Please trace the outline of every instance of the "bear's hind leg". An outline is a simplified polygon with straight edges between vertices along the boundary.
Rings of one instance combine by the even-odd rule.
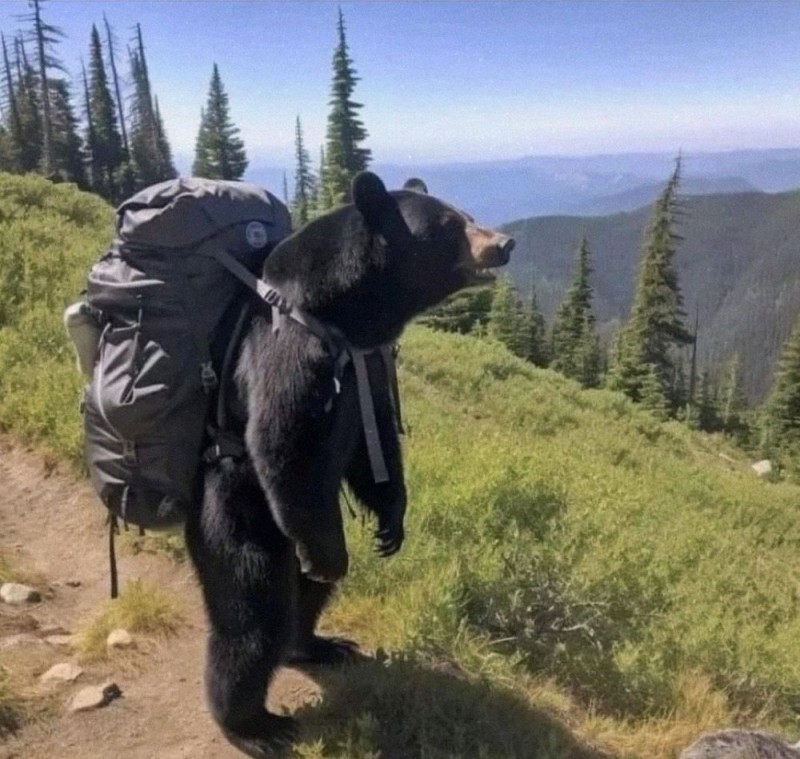
[[[230,743],[248,756],[262,759],[286,753],[296,736],[296,722],[289,717],[272,714],[265,709],[266,692],[273,674],[291,641],[293,626],[293,592],[295,560],[293,546],[280,532],[272,519],[257,482],[236,466],[222,464],[207,476],[202,513],[189,516],[186,532],[187,546],[202,586],[210,627],[206,665],[206,687],[211,714]]]
[[[297,571],[297,603],[295,619],[294,642],[286,663],[332,665],[356,662],[364,658],[355,642],[341,637],[325,637],[317,635],[315,631],[318,620],[333,593],[335,585],[331,583],[322,583],[312,580],[299,571],[299,565]]]

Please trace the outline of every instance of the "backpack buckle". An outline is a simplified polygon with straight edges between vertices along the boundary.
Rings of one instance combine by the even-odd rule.
[[[205,393],[209,393],[217,387],[218,383],[218,378],[210,361],[201,364],[201,381],[202,387]]]
[[[138,463],[138,459],[134,442],[130,440],[122,440],[123,450],[123,454],[122,452],[123,462],[128,466],[134,466]]]

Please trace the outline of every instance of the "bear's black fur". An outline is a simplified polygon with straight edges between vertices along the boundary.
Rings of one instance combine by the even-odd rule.
[[[378,552],[389,556],[401,547],[406,499],[401,456],[391,394],[379,353],[369,354],[367,364],[381,444],[389,475],[388,482],[375,483],[370,466],[352,364],[345,369],[338,394],[335,388],[333,359],[320,339],[296,321],[284,319],[276,332],[267,313],[255,315],[244,339],[236,374],[248,460],[223,459],[206,471],[203,505],[187,522],[187,544],[202,586],[210,624],[206,677],[211,712],[230,742],[251,757],[272,756],[294,739],[294,720],[265,711],[267,685],[277,665],[288,660],[327,663],[353,658],[357,649],[350,641],[317,637],[314,626],[337,581],[347,573],[348,563],[338,493],[345,480],[362,506],[375,515]],[[411,318],[459,289],[486,278],[481,269],[506,264],[513,240],[475,225],[470,217],[417,189],[388,193],[378,177],[365,171],[353,180],[353,203],[316,219],[280,243],[265,262],[264,278],[296,306],[339,331],[356,348],[371,348],[394,341]]]

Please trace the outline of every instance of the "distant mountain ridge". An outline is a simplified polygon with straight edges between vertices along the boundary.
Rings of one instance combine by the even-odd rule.
[[[515,159],[434,164],[426,163],[395,164],[376,162],[372,167],[392,189],[398,188],[411,176],[423,177],[432,193],[464,208],[481,221],[494,225],[532,216],[568,213],[611,213],[631,210],[650,201],[651,188],[664,183],[674,167],[676,152],[631,153],[579,156],[528,156]],[[800,187],[800,148],[683,153],[684,187],[688,194],[707,194],[753,190],[780,192]],[[254,162],[245,176],[247,180],[263,185],[282,198],[283,175],[288,176],[290,197],[295,166],[280,168]]]
[[[701,366],[717,371],[736,351],[741,355],[746,393],[751,400],[761,400],[770,386],[774,362],[800,310],[800,192],[772,193],[747,193],[681,197],[683,213],[677,230],[683,238],[675,258],[689,324],[693,325],[696,312],[699,319],[698,353]],[[575,265],[575,251],[584,232],[587,236],[593,256],[594,309],[600,324],[608,333],[628,316],[639,262],[641,245],[651,212],[647,206],[633,212],[596,217],[546,216],[516,221],[502,227],[518,241],[508,270],[519,288],[526,291],[532,275],[536,280],[538,297],[548,320],[561,300]]]

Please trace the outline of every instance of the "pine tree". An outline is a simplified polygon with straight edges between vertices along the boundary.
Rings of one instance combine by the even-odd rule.
[[[294,185],[294,195],[291,205],[292,220],[295,227],[305,224],[311,218],[312,210],[311,206],[314,192],[314,178],[310,166],[310,158],[304,144],[302,127],[300,117],[297,115],[295,130],[295,157],[296,163]]]
[[[78,121],[73,110],[68,83],[62,79],[54,79],[50,81],[53,146],[55,166],[54,175],[62,180],[75,183],[83,189],[88,189],[88,185],[82,153],[82,143],[78,133]]]
[[[489,286],[462,290],[452,295],[441,304],[425,313],[418,321],[423,324],[437,330],[465,334],[481,331],[488,324],[493,298],[493,290]]]
[[[371,150],[359,146],[369,136],[357,112],[364,106],[352,100],[356,83],[360,81],[348,52],[343,14],[339,8],[337,29],[338,33],[338,42],[333,55],[333,80],[326,136],[326,148],[324,174],[323,204],[326,209],[345,202],[349,199],[350,185],[355,174],[367,168],[371,159]]]
[[[44,22],[41,12],[41,7],[45,0],[28,0],[34,12],[25,18],[34,25],[30,36],[35,45],[41,110],[40,114],[42,141],[42,163],[41,168],[46,177],[54,174],[56,170],[55,151],[53,140],[51,104],[48,70],[54,68],[64,71],[63,66],[53,53],[52,48],[64,35],[60,29]]]
[[[734,354],[726,367],[722,391],[720,407],[720,419],[724,433],[737,437],[742,435],[746,427],[744,420],[745,404],[741,384],[741,368],[738,354]]]
[[[650,411],[659,419],[664,420],[668,418],[669,412],[669,402],[664,392],[664,389],[658,371],[658,367],[651,363],[644,374],[641,386],[641,396],[640,400],[642,407]]]
[[[12,69],[5,36],[0,33],[0,40],[2,44],[4,71],[3,79],[5,87],[4,103],[5,107],[5,122],[3,142],[4,146],[4,159],[6,171],[16,172],[20,171],[20,153],[22,141],[22,135],[19,110],[17,104],[17,94],[14,82]]]
[[[136,29],[135,46],[129,50],[131,77],[134,91],[130,107],[130,158],[136,178],[136,185],[140,188],[161,181],[175,177],[177,173],[174,166],[171,152],[150,83],[141,27],[138,23]]]
[[[522,309],[520,328],[524,338],[524,348],[523,357],[535,365],[541,367],[548,366],[550,357],[547,342],[546,327],[544,317],[539,307],[535,284],[532,277],[528,300]]]
[[[697,401],[697,418],[699,429],[708,432],[713,432],[721,430],[721,426],[716,389],[712,384],[709,372],[705,371],[701,375],[699,391],[699,395]]]
[[[115,104],[109,88],[102,51],[101,41],[97,27],[93,24],[91,33],[89,71],[89,93],[88,108],[90,116],[86,121],[92,125],[87,131],[87,148],[90,157],[89,162],[92,170],[91,185],[95,192],[112,201],[118,200],[120,196],[117,184],[118,173],[124,159],[121,136],[117,124]]]
[[[800,449],[800,317],[798,317],[791,335],[784,345],[776,370],[772,388],[764,408],[762,424],[763,430],[762,442],[767,452],[783,449]]]
[[[655,204],[644,244],[631,317],[621,331],[610,382],[612,388],[621,390],[634,400],[641,400],[644,382],[652,382],[651,374],[654,370],[665,394],[674,410],[673,399],[669,398],[675,371],[675,349],[692,342],[694,338],[685,328],[682,298],[673,260],[680,237],[674,231],[678,213],[677,197],[681,163],[678,157],[674,172]]]
[[[551,343],[552,367],[566,376],[578,380],[585,387],[595,387],[599,384],[601,359],[599,339],[595,331],[595,321],[592,309],[593,291],[589,281],[592,270],[590,262],[590,251],[587,238],[584,234],[578,250],[578,264],[571,284],[554,318]]]
[[[195,159],[192,171],[194,175],[210,178],[234,180],[241,179],[248,164],[244,144],[239,136],[239,129],[231,122],[229,114],[229,99],[224,89],[216,62],[213,69],[206,108],[201,111],[201,120],[196,143]]]
[[[19,119],[19,139],[16,146],[19,163],[19,171],[23,173],[36,171],[41,168],[43,143],[41,111],[39,93],[39,80],[35,69],[28,61],[23,40],[19,36],[15,40],[15,68],[16,78],[15,87],[17,108]]]
[[[527,342],[524,330],[522,307],[511,282],[508,278],[504,277],[499,279],[494,288],[488,326],[489,335],[503,344],[513,353],[518,356],[524,358],[527,351]]]
[[[130,149],[129,145],[123,101],[116,64],[116,40],[106,16],[103,13],[103,18],[106,34],[106,43],[109,66],[111,71],[120,130],[122,142],[122,147],[125,161],[129,160],[129,155]]]

